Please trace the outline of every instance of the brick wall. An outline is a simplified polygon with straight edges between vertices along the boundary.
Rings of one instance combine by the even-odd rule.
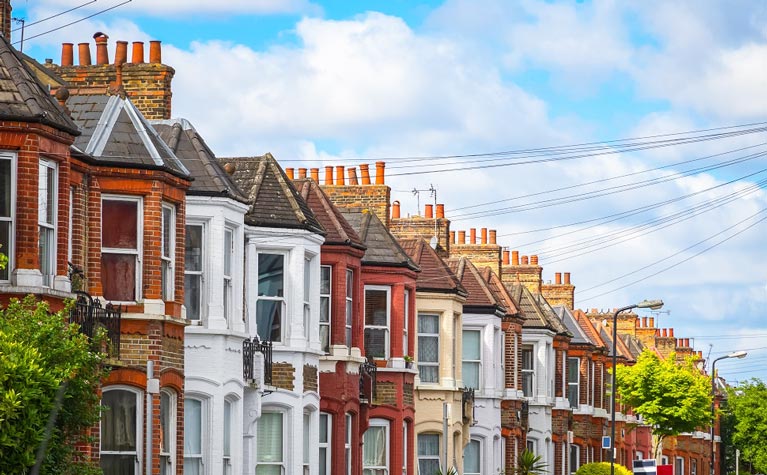
[[[314,366],[309,365],[305,364],[303,368],[303,386],[305,392],[310,391],[318,391],[318,369]]]
[[[410,383],[403,383],[403,404],[406,406],[414,406],[414,385]]]
[[[388,226],[390,218],[390,202],[391,190],[389,186],[385,185],[374,185],[326,185],[322,187],[323,191],[329,196],[334,205],[340,208],[362,208],[370,210],[377,215],[379,219]]]
[[[290,391],[294,390],[295,374],[295,368],[290,363],[284,362],[274,362],[272,368],[272,385],[279,388],[285,389]]]
[[[541,285],[541,292],[546,300],[553,306],[562,305],[571,310],[573,310],[574,304],[574,296],[575,286],[570,284],[555,284],[547,283]]]
[[[393,382],[378,382],[376,385],[376,393],[374,403],[378,405],[397,405],[397,395],[396,384]]]
[[[398,239],[405,239],[420,238],[429,242],[432,237],[436,237],[438,246],[435,249],[441,258],[448,258],[450,251],[450,243],[449,239],[450,231],[450,220],[443,218],[427,218],[420,216],[414,216],[402,218],[391,217],[390,230]]]
[[[509,265],[502,265],[500,276],[505,284],[514,284],[518,282],[526,286],[533,294],[541,293],[542,277],[542,267],[537,264],[537,256],[531,256],[535,258],[534,265],[523,256],[523,260],[516,264],[512,261]]]

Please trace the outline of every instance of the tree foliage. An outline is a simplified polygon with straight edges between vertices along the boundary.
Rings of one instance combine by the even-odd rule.
[[[734,425],[732,435],[732,443],[741,450],[742,458],[753,465],[755,472],[763,473],[767,471],[767,426],[767,386],[761,380],[754,380],[743,383],[729,392],[727,412],[731,415]]]
[[[645,422],[653,427],[656,449],[663,437],[692,431],[709,423],[711,398],[710,391],[710,379],[698,370],[691,359],[681,364],[677,364],[674,353],[663,360],[655,353],[645,349],[633,366],[618,366],[616,375],[618,391],[622,403],[632,407],[634,412],[642,416]]]
[[[580,466],[575,475],[610,475],[610,462],[595,462],[593,463],[588,463]],[[616,475],[631,475],[632,472],[627,468],[621,465],[615,463],[614,468]]]
[[[86,429],[96,423],[99,417],[99,401],[97,389],[103,373],[101,355],[92,349],[92,343],[73,325],[68,325],[65,312],[50,313],[47,303],[35,301],[33,297],[28,297],[22,301],[14,300],[5,308],[0,309],[0,473],[24,473],[34,465],[38,448],[45,439],[49,438],[42,473],[69,474],[93,473],[87,461],[77,460],[73,446],[82,439]],[[55,406],[56,393],[60,392],[61,401],[55,424],[47,434],[46,425]]]

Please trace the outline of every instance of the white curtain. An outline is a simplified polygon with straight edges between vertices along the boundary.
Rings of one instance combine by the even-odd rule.
[[[464,450],[464,475],[479,475],[481,472],[480,458],[481,445],[478,440],[471,440]]]
[[[439,457],[440,451],[440,436],[437,434],[419,434],[417,440],[418,465],[419,475],[436,475],[440,468],[440,461]]]

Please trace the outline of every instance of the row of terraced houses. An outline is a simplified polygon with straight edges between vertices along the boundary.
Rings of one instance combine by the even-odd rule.
[[[95,61],[91,61],[91,43],[75,45],[63,44],[60,64],[35,61],[10,45],[10,2],[1,5],[0,83],[0,250],[10,257],[9,267],[0,272],[0,303],[31,293],[61,309],[68,299],[78,299],[70,317],[86,332],[99,325],[109,329],[111,371],[101,386],[104,414],[81,453],[99,463],[105,474],[196,474],[433,475],[454,466],[461,475],[513,473],[519,454],[526,448],[541,456],[550,475],[568,475],[585,463],[610,459],[600,440],[610,429],[609,370],[613,348],[622,364],[631,364],[646,347],[664,357],[698,357],[686,339],[674,338],[673,329],[657,329],[652,318],[621,314],[618,341],[611,341],[611,313],[574,309],[575,288],[567,272],[545,282],[538,258],[504,250],[493,230],[452,231],[443,204],[427,205],[422,216],[402,216],[385,178],[385,165],[284,169],[272,155],[218,158],[189,121],[171,118],[172,68],[163,63],[160,42],[151,42],[145,57],[143,43],[119,41],[111,48],[106,34],[95,34]],[[696,475],[709,468],[709,436],[700,431],[666,440],[662,454],[679,475]],[[651,428],[622,406],[617,415],[617,462],[630,466],[633,459],[651,457]]]

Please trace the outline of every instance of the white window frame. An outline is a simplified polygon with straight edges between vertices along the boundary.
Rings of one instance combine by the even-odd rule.
[[[70,185],[69,190],[69,199],[68,222],[68,230],[69,228],[67,243],[67,262],[70,263],[73,261],[73,225],[74,203],[74,199],[75,187]]]
[[[482,386],[483,382],[483,363],[482,359],[483,353],[483,332],[481,328],[476,328],[471,327],[462,329],[462,354],[461,358],[462,368],[462,378],[465,378],[464,364],[468,363],[477,365],[477,380],[476,387],[470,386],[468,381],[464,379],[463,382],[465,387],[471,388],[479,390]],[[466,339],[464,335],[469,332],[478,334],[478,345],[479,359],[465,359],[465,355],[464,352],[466,348],[465,343]]]
[[[697,458],[691,457],[690,460],[690,475],[698,475],[697,472],[697,462],[698,462]]]
[[[227,397],[224,399],[223,412],[223,418],[222,422],[223,426],[222,453],[222,462],[224,475],[233,475],[232,452],[232,445],[235,439],[235,432],[233,429],[233,425],[237,412],[237,400],[232,397]],[[227,431],[227,406],[229,410],[228,429]],[[227,436],[228,438],[228,445],[227,442]]]
[[[177,422],[177,393],[170,389],[164,388],[160,391],[161,405],[162,408],[162,397],[167,396],[169,401],[168,410],[169,415],[168,420],[168,425],[165,436],[168,441],[168,450],[164,452],[162,441],[159,448],[160,466],[160,473],[169,475],[175,473],[176,451],[176,442],[177,436],[176,432]],[[162,427],[163,423],[161,410],[160,419],[160,432],[162,435]]]
[[[200,281],[200,295],[198,304],[199,310],[198,319],[190,319],[187,312],[187,319],[193,322],[201,323],[207,320],[207,301],[206,296],[208,295],[207,286],[207,251],[206,247],[207,241],[207,223],[202,221],[189,220],[185,225],[186,234],[188,237],[188,227],[196,227],[200,228],[201,236],[200,248],[201,256],[201,266],[200,270],[187,270],[185,265],[184,274],[186,280],[186,276],[192,276]],[[185,288],[185,296],[188,295]]]
[[[661,464],[666,465],[667,465],[669,461],[668,456],[665,455],[661,455]]]
[[[421,344],[418,345],[419,354],[417,356],[419,372],[419,377],[421,383],[432,384],[439,384],[440,380],[440,367],[441,345],[442,344],[440,331],[441,327],[441,315],[437,314],[438,313],[419,312],[417,317],[419,320],[423,317],[435,317],[437,320],[437,333],[422,333],[417,327],[417,338],[420,342],[421,338],[437,338],[437,356],[436,361],[426,361],[420,356]],[[420,371],[424,368],[437,368],[436,381],[425,381],[420,375]]]
[[[678,455],[675,459],[674,470],[674,475],[685,475],[685,461],[684,457],[679,457]],[[681,466],[679,471],[676,470],[677,466],[677,465]]]
[[[404,293],[404,314],[403,337],[403,356],[409,356],[408,334],[409,320],[410,296],[410,290],[405,288]]]
[[[577,471],[580,466],[580,446],[576,444],[570,444],[569,449],[568,457],[569,473],[573,474]],[[573,464],[573,457],[575,457],[575,464]]]
[[[378,474],[389,475],[390,473],[390,452],[391,448],[390,431],[390,425],[389,420],[373,418],[375,419],[370,419],[368,429],[375,427],[383,427],[385,436],[385,466],[364,466],[364,456],[363,459],[363,475],[368,474],[367,470],[372,470],[372,473]],[[364,440],[364,434],[363,436],[363,442]]]
[[[353,415],[350,413],[345,413],[345,442],[344,447],[345,457],[344,461],[345,465],[345,469],[346,475],[351,475],[352,467],[353,463],[352,456],[352,436],[354,428],[353,421]]]
[[[276,466],[280,467],[281,473],[284,474],[287,472],[287,459],[286,450],[288,443],[288,439],[287,437],[289,421],[287,412],[275,408],[271,408],[263,411],[262,412],[262,416],[257,424],[260,425],[264,419],[263,415],[268,414],[279,414],[281,419],[282,429],[281,427],[282,437],[282,452],[280,461],[270,462],[263,462],[259,461],[259,455],[256,449],[256,475],[259,475],[259,466]],[[258,427],[257,429],[257,435],[258,433]]]
[[[135,455],[134,470],[134,474],[138,475],[142,462],[142,458],[143,454],[142,450],[144,441],[143,432],[143,392],[132,387],[123,385],[116,385],[104,388],[103,393],[114,391],[125,391],[133,394],[136,399],[136,439],[135,443],[136,447],[136,451],[110,451],[104,450],[101,446],[101,437],[99,440],[99,453],[102,455]],[[103,433],[103,429],[100,428],[100,433]]]
[[[579,407],[580,401],[580,367],[581,359],[578,357],[566,357],[566,379],[567,391],[566,396],[570,404],[571,408],[576,409]],[[570,380],[570,366],[574,361],[577,369],[575,381]],[[575,391],[575,405],[570,397],[573,387]]]
[[[522,379],[521,384],[524,397],[529,398],[535,397],[536,393],[536,357],[534,345],[525,345],[523,344],[521,348],[521,371],[520,371]],[[526,378],[530,378],[530,394],[524,394],[526,385],[525,382]],[[525,352],[530,354],[529,362],[530,360],[530,367],[525,367]]]
[[[209,428],[208,415],[209,407],[209,399],[202,395],[192,394],[185,394],[185,400],[184,407],[186,412],[188,400],[200,401],[200,454],[187,454],[186,449],[186,442],[185,444],[183,457],[184,459],[184,466],[188,460],[195,459],[200,467],[199,473],[203,473],[207,464],[207,455],[209,444],[208,436]],[[188,425],[185,422],[184,427],[185,432],[184,435],[186,441],[187,436],[186,429]]]
[[[173,301],[175,296],[175,265],[174,267],[175,255],[176,217],[176,207],[172,204],[167,202],[163,202],[161,208],[161,265],[162,301]],[[165,229],[167,225],[169,227],[168,231],[169,237],[168,255],[166,255]],[[166,212],[169,213],[168,219],[170,223],[166,222]]]
[[[113,254],[134,255],[136,260],[135,283],[136,290],[133,300],[123,301],[113,301],[113,303],[135,303],[141,301],[143,296],[142,291],[143,263],[143,247],[144,217],[143,198],[139,196],[112,194],[102,194],[101,199],[102,227],[103,225],[103,205],[104,201],[119,201],[136,203],[137,209],[137,242],[136,249],[113,248],[104,247],[102,242],[100,254]]]
[[[318,429],[319,435],[319,449],[320,455],[324,450],[325,458],[324,467],[322,464],[322,457],[319,458],[320,468],[319,475],[331,475],[332,464],[331,463],[333,451],[332,453],[333,419],[333,415],[326,412],[320,412]],[[322,430],[323,425],[322,423],[323,417],[325,420],[325,432],[323,435]],[[322,441],[324,437],[325,442]]]
[[[538,454],[537,450],[538,450],[537,444],[537,440],[528,437],[526,440],[526,449],[534,454]]]
[[[420,475],[420,464],[421,460],[436,461],[441,468],[442,466],[442,446],[443,442],[442,440],[443,434],[435,432],[424,432],[418,434],[416,438],[416,447],[415,451],[416,459],[417,471]],[[419,443],[417,439],[423,436],[432,436],[437,437],[438,443],[437,448],[438,446],[437,454],[433,454],[421,455],[418,450]]]
[[[367,299],[367,291],[382,291],[386,292],[386,325],[367,325],[366,308],[364,318],[365,323],[364,328],[365,333],[368,329],[383,330],[384,332],[384,352],[383,359],[389,360],[390,356],[391,319],[391,294],[392,290],[390,286],[370,285],[365,285],[364,289],[365,295],[365,299]],[[367,345],[365,345],[366,353],[368,350]]]
[[[306,253],[304,257],[303,278],[303,319],[304,335],[307,340],[310,340],[311,317],[312,313],[311,296],[312,285],[314,284],[313,273],[313,263],[314,255]]]
[[[56,271],[58,220],[58,163],[42,157],[39,161],[39,168],[38,179],[45,171],[47,180],[47,173],[52,173],[52,190],[48,190],[48,183],[38,183],[38,248],[42,251],[43,233],[47,236],[45,250],[39,256],[39,267],[42,277],[42,286],[47,287],[53,287]],[[50,207],[52,223],[47,221],[47,212]],[[52,203],[47,202],[48,195],[51,195]],[[48,274],[44,272],[46,268],[50,270]],[[46,201],[42,201],[45,194]]]
[[[483,455],[483,440],[478,438],[470,438],[469,444],[475,443],[478,444],[478,450],[479,466],[480,472],[470,472],[466,471],[465,456],[464,459],[464,475],[481,475],[483,472],[483,467],[484,469],[483,463],[484,459]]]
[[[302,434],[303,440],[302,459],[303,475],[311,475],[311,462],[310,451],[312,443],[312,425],[311,421],[312,415],[310,412],[304,412],[302,420]]]
[[[403,455],[402,460],[402,474],[407,475],[408,471],[407,468],[408,456],[408,432],[409,424],[407,420],[403,420],[403,424],[402,441],[403,442],[402,451]],[[407,290],[406,293],[407,296]]]
[[[0,282],[10,282],[15,259],[15,223],[17,177],[16,164],[17,154],[8,152],[0,152],[0,161],[6,160],[10,162],[10,188],[9,190],[10,204],[9,216],[0,216],[0,222],[8,223],[8,248],[0,248],[0,252],[8,258],[7,265],[0,275],[6,274],[8,278],[0,278]]]
[[[320,309],[319,316],[320,340],[321,350],[325,353],[329,353],[332,337],[332,329],[331,325],[333,304],[332,306],[333,284],[333,265],[320,265]],[[327,346],[324,346],[322,339],[323,327],[327,333]],[[327,321],[322,320],[323,307],[327,307]],[[323,293],[323,283],[327,280],[327,293]],[[327,279],[323,278],[326,271],[327,273]]]
[[[229,326],[232,323],[234,302],[233,282],[235,271],[236,261],[236,229],[227,223],[224,228],[224,238],[222,243],[223,247],[224,259],[222,267],[222,288],[223,292],[222,297],[223,317]],[[226,248],[227,234],[230,234],[230,245],[229,249]],[[229,260],[229,268],[227,272],[227,257]]]
[[[283,292],[283,296],[264,296],[258,295],[258,291],[260,268],[256,273],[256,306],[259,301],[273,301],[280,302],[281,308],[280,319],[280,332],[279,339],[271,340],[271,338],[263,338],[259,336],[263,341],[270,340],[274,343],[282,344],[286,336],[286,328],[289,318],[287,314],[287,305],[289,290],[288,286],[289,258],[289,253],[283,250],[267,249],[262,249],[257,252],[256,259],[256,264],[258,268],[258,261],[261,255],[277,255],[282,257],[283,267],[283,280],[282,284]],[[264,330],[258,329],[259,333]],[[258,311],[256,317],[258,321]],[[267,336],[271,337],[271,333]]]
[[[345,273],[346,283],[345,310],[345,332],[344,337],[345,345],[350,349],[353,345],[353,333],[352,329],[353,321],[354,305],[355,273],[353,269],[349,269],[347,268]]]

